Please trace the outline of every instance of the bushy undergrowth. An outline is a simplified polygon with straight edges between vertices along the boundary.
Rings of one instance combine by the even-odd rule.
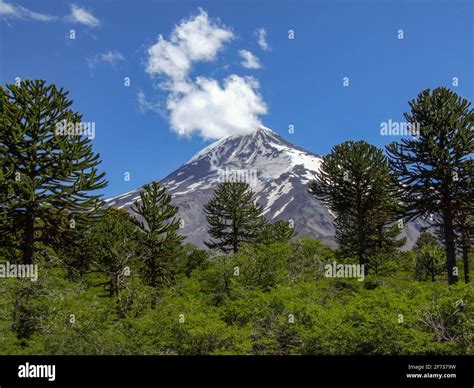
[[[138,270],[133,269],[119,297],[110,296],[101,285],[105,280],[101,273],[92,272],[81,277],[74,277],[56,262],[47,259],[39,263],[39,277],[37,283],[24,279],[0,279],[0,354],[134,354],[156,355],[219,354],[270,354],[274,355],[301,354],[474,354],[474,293],[471,285],[459,284],[448,286],[444,280],[422,282],[415,280],[413,259],[401,253],[396,271],[386,275],[370,275],[363,280],[324,277],[324,265],[334,260],[334,252],[314,240],[307,239],[267,245],[247,246],[234,255],[205,254],[198,250],[187,251],[177,263],[179,270],[172,285],[156,288],[145,285]]]

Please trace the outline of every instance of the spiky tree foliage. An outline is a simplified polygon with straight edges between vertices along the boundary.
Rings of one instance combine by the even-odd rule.
[[[439,243],[436,237],[432,234],[428,232],[422,232],[417,239],[413,247],[413,250],[416,254],[416,252],[420,251],[423,246],[432,244],[434,245],[438,244],[439,246]]]
[[[90,192],[105,187],[104,174],[98,172],[97,167],[100,162],[100,155],[93,152],[90,139],[80,131],[82,116],[70,108],[73,102],[68,97],[68,92],[39,80],[31,81],[22,81],[19,86],[12,84],[0,89],[2,104],[0,143],[3,182],[1,190],[3,198],[3,208],[2,235],[18,233],[21,243],[23,264],[32,263],[35,243],[46,238],[42,231],[46,228],[54,230],[56,217],[61,212],[71,220],[71,229],[79,227],[83,220],[90,218],[100,205],[99,196],[90,194]],[[80,128],[77,132],[58,131],[59,126],[67,124],[69,128]],[[9,222],[5,226],[5,218]]]
[[[273,223],[268,223],[264,229],[262,235],[261,242],[267,244],[277,242],[288,242],[293,239],[296,235],[296,231],[292,226],[289,221],[280,220]]]
[[[109,208],[104,210],[99,218],[86,232],[81,240],[82,246],[81,252],[74,244],[69,251],[73,257],[68,260],[69,268],[80,271],[82,276],[87,268],[88,271],[101,273],[103,281],[99,283],[115,301],[117,315],[123,319],[134,303],[134,295],[136,291],[133,278],[139,267],[136,255],[138,242],[136,237],[137,227],[128,212],[120,209]]]
[[[126,211],[112,208],[107,208],[99,219],[88,232],[84,242],[86,246],[82,248],[88,250],[93,258],[93,263],[94,268],[104,275],[107,279],[103,284],[111,297],[116,297],[119,302],[121,290],[126,287],[126,279],[130,275],[134,261],[136,246],[136,239],[135,233],[136,227],[132,219]]]
[[[139,235],[140,239],[140,256],[145,265],[144,271],[146,280],[148,284],[154,287],[161,285],[166,285],[170,283],[174,275],[175,267],[174,261],[179,253],[179,246],[184,238],[176,233],[180,227],[180,219],[176,217],[179,207],[171,204],[172,199],[171,195],[167,194],[165,188],[160,186],[156,181],[149,185],[145,185],[140,193],[140,199],[133,204],[132,209],[138,216],[136,222],[142,233]]]
[[[14,236],[8,236],[8,232],[11,231],[10,221],[7,216],[7,209],[5,205],[8,197],[8,194],[11,190],[12,181],[10,178],[13,174],[14,168],[12,160],[7,158],[7,149],[5,144],[0,141],[0,243],[1,249],[5,249],[7,244]],[[6,96],[0,85],[0,133],[5,132],[5,113],[4,109]],[[2,253],[6,255],[6,252]]]
[[[82,277],[88,273],[91,267],[93,259],[87,238],[95,224],[95,220],[99,218],[99,213],[94,221],[71,230],[71,221],[66,213],[59,212],[52,216],[51,223],[45,225],[42,231],[43,238],[41,244],[37,244],[36,251],[39,259],[43,256],[58,259],[67,270],[70,278],[75,279]],[[45,249],[45,247],[51,248],[53,249]]]
[[[211,238],[209,242],[205,242],[206,246],[212,249],[219,249],[225,252],[232,252],[236,253],[242,243],[256,242],[260,237],[267,223],[266,219],[262,216],[263,210],[262,206],[255,203],[255,194],[246,182],[225,182],[219,184],[215,191],[212,199],[204,206],[204,210],[208,224],[208,232]]]
[[[434,224],[442,236],[445,247],[447,272],[449,284],[457,282],[456,251],[455,243],[456,237],[455,226],[462,209],[472,207],[473,196],[472,177],[474,173],[472,157],[474,151],[473,130],[474,114],[469,102],[448,89],[441,87],[433,90],[427,89],[418,95],[416,100],[410,101],[411,113],[404,114],[410,125],[419,129],[418,138],[404,138],[387,146],[391,161],[392,170],[398,177],[406,206],[406,214],[408,219],[433,216]],[[471,193],[466,197],[465,192]]]
[[[390,174],[387,161],[381,150],[363,141],[348,141],[334,147],[329,155],[325,156],[321,165],[320,171],[309,184],[309,191],[318,199],[324,201],[327,205],[336,215],[336,238],[339,244],[341,254],[348,257],[356,255],[361,265],[365,265],[367,271],[368,257],[376,251],[378,255],[382,250],[391,251],[405,243],[397,238],[401,230],[396,222],[399,217],[398,194],[394,180]]]
[[[4,91],[2,86],[0,86],[0,255],[8,258],[11,260],[20,255],[17,252],[21,250],[21,237],[17,228],[13,226],[13,221],[8,212],[7,200],[13,192],[15,167],[13,158],[8,157],[8,152],[7,145],[1,140],[4,132],[6,131],[6,118],[5,107],[7,94]]]
[[[437,276],[443,273],[444,269],[445,258],[443,250],[441,246],[438,242],[435,236],[427,232],[422,232],[418,238],[413,249],[416,260],[416,278],[422,280],[427,280],[428,277],[434,282]]]

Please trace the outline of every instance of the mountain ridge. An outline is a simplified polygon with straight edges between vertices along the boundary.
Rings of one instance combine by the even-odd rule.
[[[197,153],[180,167],[159,181],[172,196],[174,204],[180,207],[178,215],[184,222],[180,232],[188,241],[201,246],[208,239],[206,222],[203,207],[212,197],[214,190],[218,183],[228,180],[246,180],[256,194],[256,201],[263,206],[265,215],[269,221],[287,220],[292,223],[300,236],[311,236],[319,239],[331,246],[335,246],[334,216],[327,207],[308,192],[308,182],[318,173],[323,157],[293,144],[267,127],[261,126],[251,134],[227,136],[210,144]],[[106,206],[112,206],[130,211],[130,206],[138,199],[141,187],[124,194],[107,199]],[[418,229],[414,224],[406,225],[406,231],[409,247],[418,234]]]

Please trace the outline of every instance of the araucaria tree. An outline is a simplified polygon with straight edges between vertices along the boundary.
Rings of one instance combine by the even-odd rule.
[[[208,232],[211,238],[209,242],[205,242],[206,246],[212,249],[219,249],[225,252],[232,252],[236,253],[242,243],[248,243],[257,241],[260,237],[267,223],[266,219],[262,216],[263,210],[261,205],[256,204],[255,199],[255,194],[246,182],[225,182],[219,184],[215,191],[212,199],[204,206],[204,210],[208,224]]]
[[[160,186],[156,181],[149,185],[145,185],[140,193],[140,199],[133,204],[132,209],[138,216],[136,222],[140,229],[139,240],[139,255],[145,265],[144,270],[146,283],[154,287],[161,285],[168,285],[171,281],[176,267],[173,263],[177,248],[184,238],[176,233],[180,227],[180,219],[176,217],[179,207],[171,204],[172,196],[166,193],[166,189]]]
[[[281,242],[286,243],[292,240],[296,236],[296,232],[292,224],[288,221],[279,220],[274,223],[268,223],[264,229],[261,238],[259,242],[267,244],[276,243]]]
[[[472,155],[474,151],[473,132],[472,130],[474,115],[469,102],[448,89],[440,86],[432,91],[428,89],[419,94],[416,100],[410,101],[411,113],[405,113],[405,118],[411,126],[418,129],[419,135],[415,138],[404,138],[398,143],[394,142],[387,147],[390,156],[393,171],[398,177],[406,206],[407,218],[429,217],[434,220],[433,225],[437,227],[444,242],[446,257],[446,267],[449,285],[458,281],[458,273],[456,262],[456,224],[465,209],[472,209],[472,176],[473,172]]]
[[[94,258],[92,263],[97,270],[104,275],[108,279],[103,284],[111,296],[115,296],[120,302],[120,293],[122,289],[126,287],[126,278],[129,276],[134,259],[136,246],[135,232],[136,226],[127,212],[123,209],[107,208],[95,224],[90,228],[84,241],[85,245],[83,249],[90,252],[90,255]]]
[[[26,80],[17,85],[13,84],[0,87],[1,100],[0,131],[0,140],[2,179],[1,183],[3,220],[1,224],[4,229],[0,234],[18,235],[22,252],[22,262],[26,264],[32,263],[34,255],[35,241],[43,242],[47,236],[41,232],[46,229],[52,231],[58,227],[56,221],[60,215],[68,218],[72,230],[86,219],[93,216],[100,206],[99,196],[90,194],[90,192],[104,187],[107,183],[103,178],[104,174],[98,172],[97,167],[100,162],[99,155],[93,152],[90,138],[84,135],[81,115],[70,109],[73,101],[67,98],[69,93],[52,85],[47,85],[41,80]]]
[[[444,256],[444,252],[437,240],[435,236],[427,232],[422,232],[413,247],[413,252],[415,253],[416,263],[416,270],[415,277],[420,280],[426,280],[429,278],[433,281],[435,281],[436,277],[444,272],[444,264],[445,260]]]
[[[319,172],[309,184],[309,191],[318,199],[326,203],[330,210],[335,213],[336,237],[340,247],[339,251],[344,256],[349,257],[356,255],[361,265],[365,265],[365,270],[367,274],[369,258],[373,255],[389,252],[404,244],[404,239],[398,239],[401,230],[397,221],[399,217],[398,193],[394,179],[390,174],[388,162],[381,150],[363,141],[348,141],[334,147],[329,155],[324,157]]]

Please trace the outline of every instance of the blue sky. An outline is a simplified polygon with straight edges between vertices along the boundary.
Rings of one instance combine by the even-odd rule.
[[[83,114],[84,121],[95,122],[94,149],[101,154],[109,185],[103,192],[107,197],[123,193],[165,176],[222,133],[238,132],[248,123],[261,122],[294,143],[318,154],[328,153],[333,146],[346,140],[363,139],[379,147],[397,139],[392,136],[380,136],[380,124],[389,120],[404,122],[403,114],[408,108],[407,102],[425,88],[447,86],[469,100],[473,101],[473,31],[474,7],[471,1],[251,1],[76,1],[11,1],[0,1],[0,80],[2,84],[15,82],[15,77],[44,79],[68,90],[74,102],[73,108]],[[193,43],[194,23],[199,16],[202,23],[198,27],[210,33],[209,47],[203,52]],[[210,102],[205,111],[199,111],[201,101]],[[266,45],[258,39],[263,28]],[[130,86],[124,86],[124,77],[130,77]],[[349,77],[349,86],[343,86],[343,77]],[[288,125],[294,125],[294,134],[288,134]],[[124,172],[130,172],[130,181],[124,180]],[[288,30],[294,30],[294,39],[289,39]],[[70,30],[75,30],[75,39],[70,39]],[[458,85],[453,86],[453,77],[457,77]]]

